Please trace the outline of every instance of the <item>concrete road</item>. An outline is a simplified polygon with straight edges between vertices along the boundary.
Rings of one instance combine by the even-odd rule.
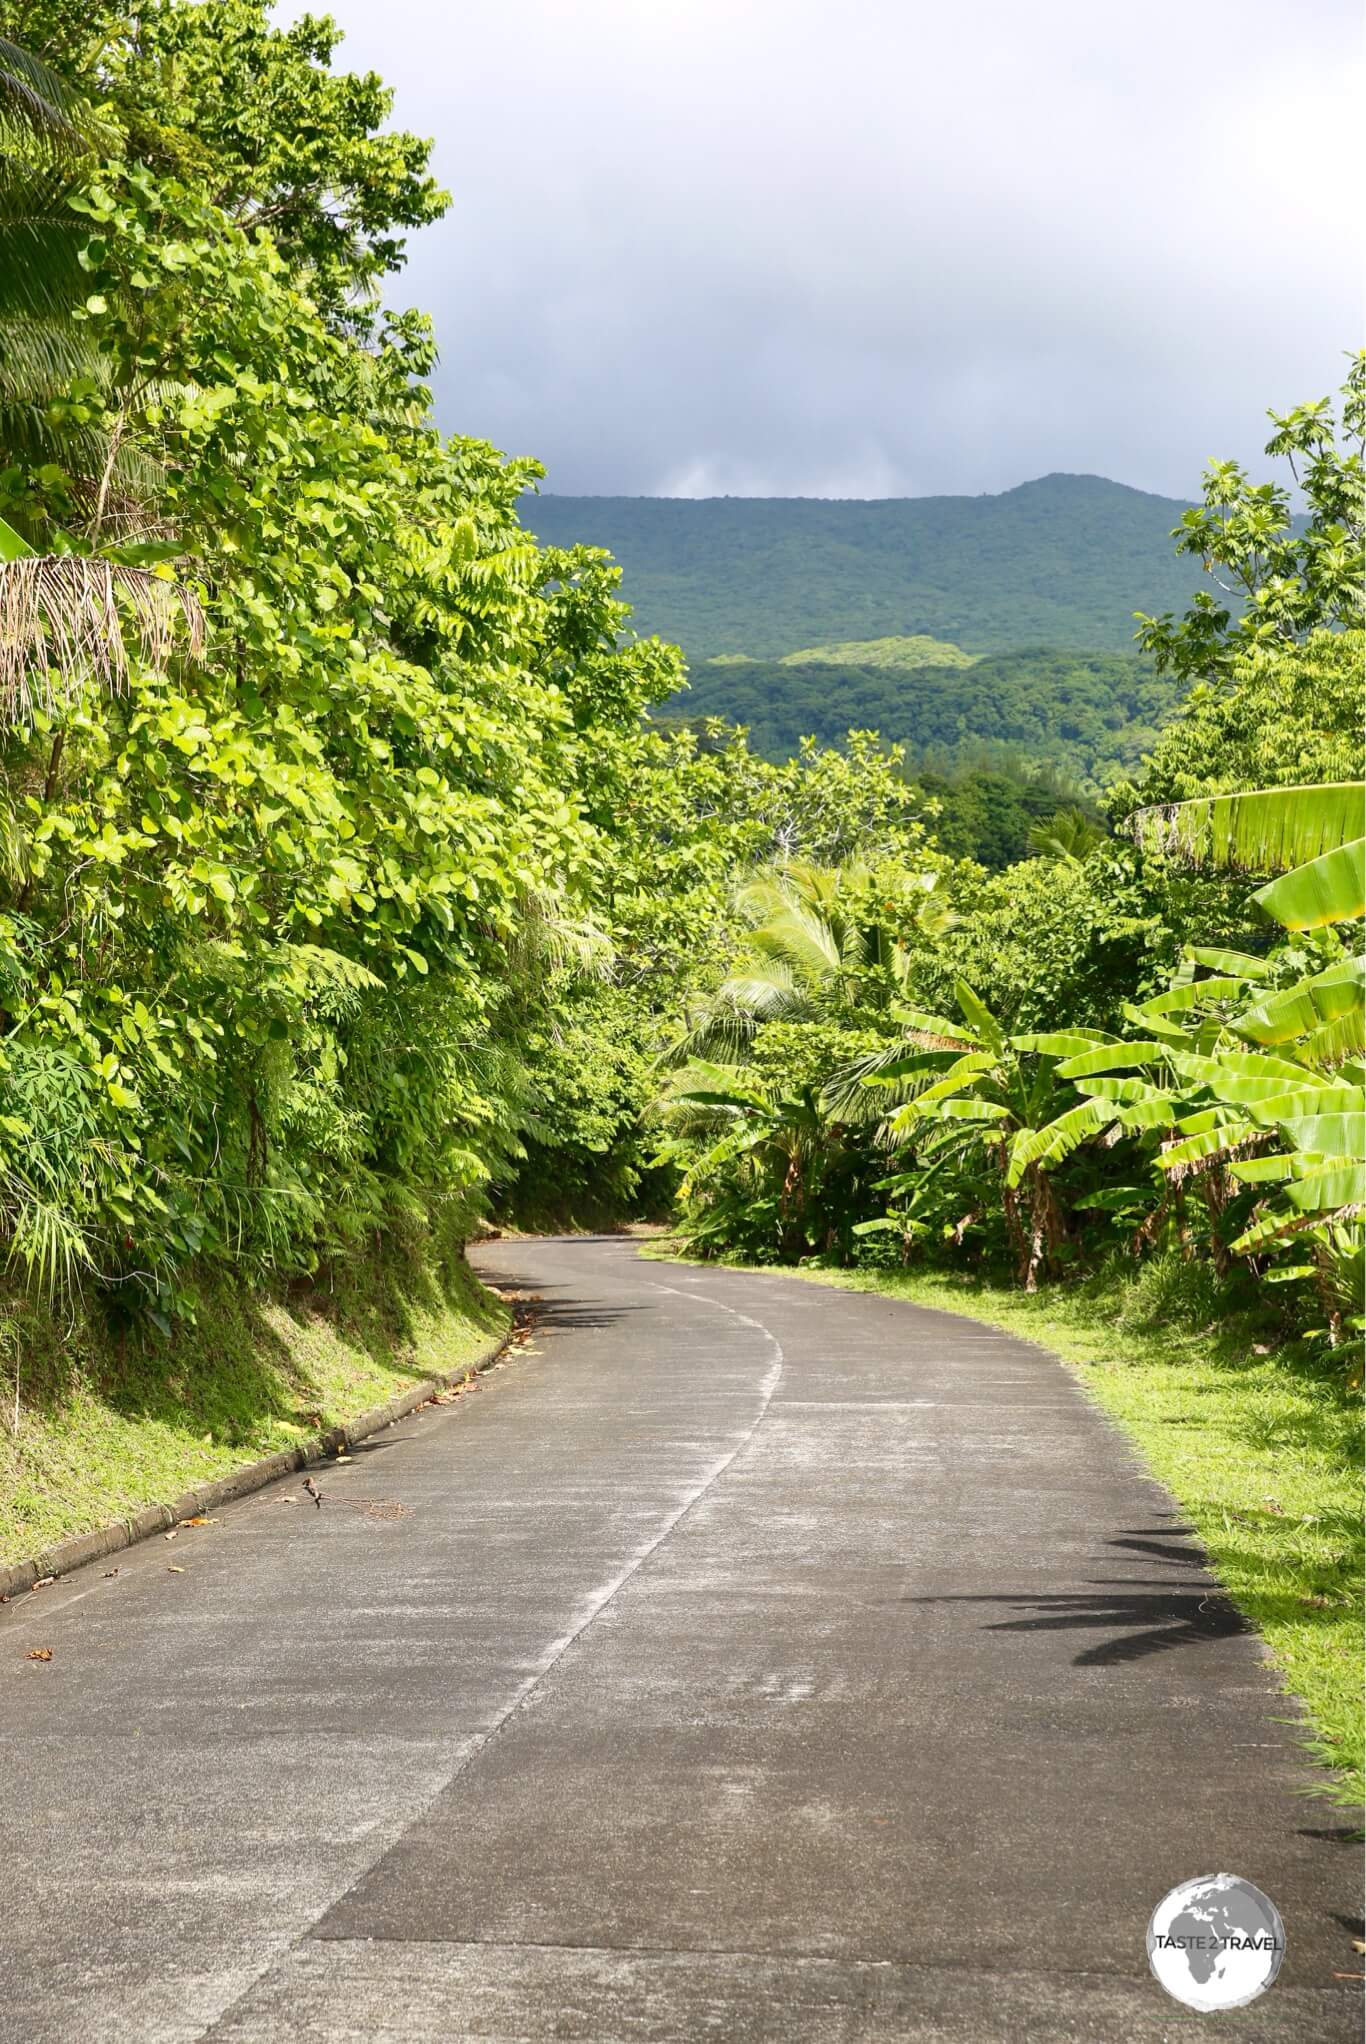
[[[1213,1588],[1169,1499],[1043,1351],[969,1322],[788,1279],[648,1264],[623,1240],[498,1242],[479,1255],[486,1275],[542,1294],[537,1346],[462,1401],[404,1422],[322,1476],[323,1509],[280,1484],[197,1528],[86,1570],[1,1612],[0,2037],[23,2044],[299,2040],[717,2040],[860,2044],[868,2040],[1134,2040],[1336,2040],[1359,2034],[1352,1933],[1361,1866],[1338,1813],[1301,1793],[1312,1781],[1263,1655]],[[1289,1948],[1280,1982],[1255,2005],[1216,2019],[1185,2012],[1148,1977],[1143,1934],[1153,1905],[1178,1881],[1222,1870],[1250,1877],[1280,1906]]]

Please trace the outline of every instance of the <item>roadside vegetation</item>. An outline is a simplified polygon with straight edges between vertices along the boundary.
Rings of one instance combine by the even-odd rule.
[[[8,1368],[20,1374],[0,1437],[0,1565],[31,1557],[60,1539],[123,1516],[150,1502],[167,1502],[246,1463],[290,1447],[388,1400],[413,1384],[471,1366],[508,1328],[508,1309],[475,1280],[454,1244],[444,1259],[423,1243],[390,1241],[384,1247],[290,1283],[267,1283],[248,1293],[220,1273],[206,1275],[171,1347],[119,1337],[88,1314],[72,1324],[13,1300],[0,1326]]]
[[[1139,624],[1139,655],[948,658],[934,646],[1047,644],[1033,610],[978,582],[989,631],[934,614],[868,655],[869,688],[936,688],[944,771],[871,730],[824,733],[771,760],[724,721],[677,717],[679,650],[636,633],[605,552],[533,540],[537,463],[435,428],[427,385],[437,342],[421,314],[386,310],[408,231],[442,210],[424,142],[392,129],[382,82],[333,69],[336,30],[310,17],[277,29],[259,0],[159,0],[130,18],[99,0],[0,0],[0,1232],[5,1244],[0,1400],[13,1527],[50,1535],[277,1444],[285,1432],[462,1353],[488,1310],[451,1260],[481,1222],[606,1225],[673,1212],[691,1253],[771,1265],[819,1264],[876,1284],[969,1288],[1042,1330],[1085,1324],[1094,1381],[1198,1517],[1230,1512],[1239,1469],[1283,1509],[1211,1546],[1307,1695],[1341,1587],[1339,1524],[1362,1335],[1362,452],[1366,367],[1354,360],[1342,396],[1273,416],[1273,482],[1218,463],[1175,535],[1194,599]],[[1168,1297],[1200,1297],[1203,1327],[1259,1330],[1241,1374],[1203,1334],[1176,1376],[1095,1346],[1111,1295],[1133,1355],[1151,1355],[1129,1297]],[[1008,712],[1002,742],[1075,725],[1066,772],[972,758],[954,702]],[[906,625],[859,602],[791,634],[845,655]],[[1156,501],[1077,478],[1128,534],[1105,577],[1147,546]],[[1054,478],[1028,498],[1060,546],[1078,497]],[[1286,1497],[1257,1459],[1280,1439],[1311,1459]],[[989,549],[980,511],[940,515],[943,548]],[[764,672],[830,694],[826,655]]]

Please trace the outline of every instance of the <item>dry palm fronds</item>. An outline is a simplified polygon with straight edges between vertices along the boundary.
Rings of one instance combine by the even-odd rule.
[[[113,691],[126,681],[129,635],[142,658],[152,664],[164,663],[175,643],[177,618],[186,629],[189,653],[197,656],[204,644],[204,617],[197,599],[183,586],[143,569],[98,558],[38,555],[0,563],[0,718],[9,723],[28,721],[36,709],[49,709],[74,695],[90,679]]]

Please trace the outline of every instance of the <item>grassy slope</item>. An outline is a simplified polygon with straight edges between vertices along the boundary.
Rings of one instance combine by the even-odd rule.
[[[4,1360],[0,1367],[0,1563],[22,1559],[58,1539],[179,1493],[382,1402],[415,1381],[472,1360],[507,1325],[507,1309],[459,1262],[442,1273],[392,1257],[363,1259],[335,1277],[335,1290],[296,1287],[276,1296],[252,1296],[221,1281],[205,1287],[196,1324],[155,1348],[121,1344],[80,1322],[71,1331],[13,1307],[0,1313]],[[14,1359],[20,1357],[19,1426],[14,1428]]]
[[[1312,1750],[1337,1773],[1343,1802],[1359,1804],[1363,1790],[1361,1449],[1360,1404],[1341,1384],[1307,1372],[1285,1351],[1258,1352],[1259,1332],[1230,1319],[1201,1328],[1161,1311],[1162,1301],[1109,1280],[1030,1296],[955,1275],[917,1272],[804,1270],[793,1274],[848,1289],[881,1292],[982,1320],[1045,1345],[1071,1365],[1087,1392],[1132,1437],[1197,1529],[1221,1582],[1263,1635],[1289,1688],[1303,1701],[1313,1727]]]
[[[912,635],[842,643],[801,649],[784,655],[778,664],[786,666],[847,664],[909,672],[923,667],[964,668],[974,665],[975,657],[953,644],[922,635]]]

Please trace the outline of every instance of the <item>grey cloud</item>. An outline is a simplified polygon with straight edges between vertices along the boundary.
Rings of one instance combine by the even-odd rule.
[[[503,10],[417,0],[333,0],[352,66],[374,66],[397,88],[396,119],[437,138],[436,167],[456,196],[448,219],[416,239],[395,297],[433,311],[443,347],[437,399],[443,425],[543,459],[551,490],[586,492],[885,495],[1001,489],[1053,468],[1091,471],[1171,494],[1189,494],[1210,455],[1259,459],[1266,409],[1328,391],[1358,333],[1355,112],[1361,69],[1356,9],[1336,0],[1206,0],[1105,7],[1088,0],[984,0],[952,11],[911,0],[529,0]]]

